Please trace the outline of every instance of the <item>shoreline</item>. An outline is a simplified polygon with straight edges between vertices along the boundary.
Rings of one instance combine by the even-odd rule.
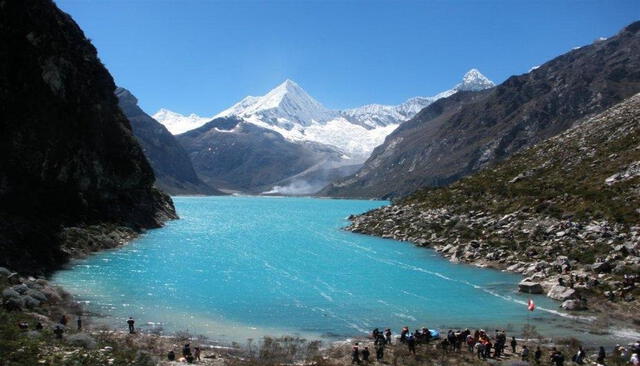
[[[200,346],[204,357],[200,364],[215,365],[238,365],[262,357],[262,348],[268,347],[272,351],[283,345],[297,344],[299,349],[303,349],[315,347],[314,355],[332,361],[334,365],[348,365],[350,350],[353,345],[358,343],[363,347],[367,345],[373,350],[372,340],[368,334],[360,334],[349,337],[341,337],[333,339],[323,339],[318,343],[313,339],[305,339],[295,335],[275,335],[235,342],[226,342],[192,333],[178,331],[162,333],[157,333],[150,329],[145,329],[147,324],[137,327],[135,334],[129,334],[123,327],[105,326],[96,321],[102,314],[92,313],[64,289],[43,279],[23,277],[16,274],[5,278],[0,270],[0,283],[7,285],[25,287],[25,292],[37,289],[46,295],[46,300],[37,305],[15,312],[8,313],[23,319],[28,316],[31,329],[36,320],[43,322],[45,329],[42,337],[52,337],[50,331],[57,323],[56,318],[62,314],[68,314],[69,320],[68,329],[61,340],[52,339],[48,341],[49,346],[40,351],[56,357],[71,357],[76,354],[97,354],[107,361],[116,355],[114,349],[123,348],[130,350],[131,357],[138,357],[141,352],[157,360],[165,359],[167,350],[173,349],[179,352],[183,344],[190,343],[194,346]],[[592,342],[580,341],[571,337],[558,337],[543,331],[539,333],[534,327],[528,335],[522,334],[506,325],[495,329],[506,329],[509,337],[516,336],[520,344],[541,345],[545,350],[558,346],[566,348],[579,341],[588,349],[595,350],[598,346],[605,345],[608,349],[614,342],[604,342],[609,338],[606,334],[598,335],[603,342]],[[470,360],[475,360],[473,353],[467,353],[463,350],[457,354],[449,354],[456,359],[463,358],[463,365]],[[82,315],[83,323],[82,331],[75,331],[75,317],[78,313]],[[405,347],[396,342],[389,350],[390,353],[399,352],[404,355]],[[433,347],[437,356],[440,342],[432,342],[431,346],[420,346],[419,349],[426,349],[428,354],[432,354],[429,347]],[[7,323],[0,326],[17,328],[17,324]],[[441,336],[446,335],[446,329],[440,329]],[[299,364],[317,364],[308,360]],[[395,340],[399,330],[393,328]],[[492,335],[494,328],[486,328]],[[153,364],[164,364],[160,360]],[[628,343],[638,340],[631,338]],[[500,360],[507,360],[515,355],[511,356]]]
[[[592,271],[591,267],[573,263],[572,267],[568,258],[557,253],[551,263],[537,258],[521,256],[512,251],[488,247],[480,235],[464,238],[459,233],[437,232],[428,225],[442,225],[444,220],[452,221],[464,215],[445,209],[422,209],[416,205],[391,204],[362,214],[349,216],[350,223],[344,230],[363,235],[367,235],[409,243],[417,247],[431,249],[451,262],[521,275],[520,292],[525,293],[522,289],[523,282],[531,282],[539,285],[539,289],[529,293],[536,294],[543,294],[562,303],[561,307],[571,316],[580,316],[587,310],[599,320],[605,319],[635,327],[640,334],[640,320],[635,317],[640,308],[637,298],[631,297],[631,301],[619,298],[617,302],[609,301],[596,289],[578,283],[574,288],[567,285],[570,279],[581,276],[595,278],[602,281],[612,277],[611,272],[612,264],[608,264],[608,271]],[[568,300],[576,301],[582,298],[586,300],[587,306],[573,309],[565,306]],[[515,213],[498,217],[485,214],[495,221],[519,214]],[[420,223],[416,227],[416,216],[425,221],[424,215],[433,222]],[[458,222],[465,222],[461,218]],[[555,269],[563,267],[560,271]]]

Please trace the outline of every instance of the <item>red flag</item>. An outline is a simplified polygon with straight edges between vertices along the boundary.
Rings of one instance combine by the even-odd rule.
[[[535,304],[532,299],[529,299],[528,301],[528,305],[527,307],[529,311],[534,311],[535,307]]]

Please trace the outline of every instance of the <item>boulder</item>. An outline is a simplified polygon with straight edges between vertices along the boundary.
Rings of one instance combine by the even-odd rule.
[[[613,269],[612,268],[609,262],[597,262],[599,263],[594,263],[591,267],[594,272],[599,273],[604,273],[609,272]]]
[[[58,303],[62,301],[62,298],[56,289],[55,289],[51,287],[45,287],[40,291],[46,298],[48,302],[53,303]]]
[[[12,272],[6,268],[4,267],[0,267],[0,276],[7,277],[9,277],[10,276]]]
[[[534,282],[527,279],[526,279],[522,281],[518,285],[520,293],[521,292],[533,294],[541,294],[543,293],[543,289],[540,283]]]
[[[546,295],[551,298],[556,300],[563,301],[568,300],[574,298],[576,294],[576,290],[571,288],[559,285],[554,285]]]
[[[21,310],[24,306],[24,301],[22,297],[8,297],[10,298],[5,298],[4,303],[3,301],[5,307],[9,310]]]
[[[33,289],[29,289],[26,293],[26,295],[31,297],[32,298],[37,300],[40,302],[45,302],[47,301],[47,297],[40,291]]]
[[[32,297],[27,295],[22,297],[24,304],[27,308],[35,308],[39,306],[40,305],[40,301]]]
[[[20,284],[13,286],[12,289],[17,292],[21,294],[25,294],[29,288],[28,287],[27,285],[23,284]]]
[[[10,288],[9,288],[2,290],[2,297],[5,298],[19,298],[20,296],[20,294],[16,291]]]
[[[586,307],[583,302],[575,299],[570,299],[565,301],[564,301],[561,306],[563,309],[571,311],[586,310]]]

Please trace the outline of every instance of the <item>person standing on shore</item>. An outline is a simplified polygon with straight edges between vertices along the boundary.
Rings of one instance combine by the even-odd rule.
[[[467,336],[466,342],[468,349],[469,352],[473,354],[475,342],[473,335],[469,334]]]
[[[130,335],[135,333],[135,329],[134,326],[135,322],[133,318],[131,317],[129,317],[129,319],[127,321],[128,326]]]
[[[521,358],[523,362],[528,362],[529,360],[529,350],[527,346],[528,345],[524,345],[522,351]]]
[[[404,327],[401,332],[400,337],[400,341],[401,343],[405,343],[407,338],[407,334],[409,333],[409,329],[408,327]]]
[[[606,356],[606,351],[605,353],[604,347],[600,347],[597,359],[597,363],[602,364],[604,364]]]
[[[201,361],[201,351],[199,347],[194,347],[194,356],[195,360]]]
[[[584,363],[585,352],[584,351],[581,345],[579,348],[577,352],[574,357],[573,361],[578,364],[581,365],[585,364]]]
[[[552,353],[550,358],[553,365],[558,366],[564,366],[564,355],[554,347],[552,350]]]
[[[182,351],[183,357],[185,357],[185,358],[190,355],[191,355],[191,351],[190,344],[186,343],[188,344],[185,344]]]
[[[368,348],[368,347],[365,346],[363,351],[362,352],[362,360],[367,364],[369,364],[369,360],[370,352]]]
[[[60,324],[63,324],[61,325],[66,326],[68,322],[68,319],[66,315],[62,315],[61,319],[60,320]]]
[[[64,332],[64,330],[60,325],[56,325],[56,326],[53,332],[56,336],[57,339],[62,339],[62,336]]]
[[[541,349],[539,346],[536,349],[535,353],[534,351],[534,360],[537,365],[541,364],[540,363],[541,358],[542,354]]]
[[[387,328],[385,331],[385,335],[386,343],[390,345],[391,345],[392,337],[392,333],[390,328]]]
[[[517,343],[516,338],[514,337],[512,337],[512,339],[510,343],[512,349],[512,353],[514,354],[516,353]]]
[[[360,365],[361,361],[360,360],[360,355],[359,350],[357,345],[355,345],[354,347],[353,345],[351,356],[352,356],[352,360],[351,364],[355,364],[353,363]]]
[[[409,352],[413,354],[414,356],[416,353],[416,347],[415,349],[416,344],[416,340],[413,334],[409,334],[409,335],[406,340],[408,347]]]
[[[81,331],[82,327],[82,320],[80,316],[78,316],[77,321],[77,330],[80,331]]]
[[[378,362],[382,362],[384,355],[384,350],[385,344],[383,343],[379,343],[376,347],[376,359]]]

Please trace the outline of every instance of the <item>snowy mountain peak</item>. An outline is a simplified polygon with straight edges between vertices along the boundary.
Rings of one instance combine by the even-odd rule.
[[[201,117],[193,113],[189,115],[183,115],[161,107],[152,117],[166,127],[174,135],[182,133],[201,126],[212,119],[212,117]]]
[[[230,108],[218,114],[216,117],[237,116],[251,121],[256,120],[275,126],[290,130],[296,126],[308,126],[312,124],[325,122],[335,117],[336,113],[326,108],[312,97],[294,81],[288,79],[263,96],[257,97],[250,96],[245,98]]]
[[[464,75],[461,83],[457,85],[454,89],[458,91],[475,91],[487,89],[496,86],[493,82],[481,73],[478,69],[473,68]]]
[[[400,123],[411,118],[421,110],[429,105],[439,99],[448,97],[459,91],[478,91],[496,86],[493,82],[487,78],[477,69],[473,68],[464,75],[461,82],[456,85],[451,89],[441,92],[434,96],[420,97],[414,97],[409,99],[403,103],[398,105],[384,105],[374,104],[346,110],[342,111],[343,116],[355,123],[371,128],[377,128],[381,126],[387,126]]]

